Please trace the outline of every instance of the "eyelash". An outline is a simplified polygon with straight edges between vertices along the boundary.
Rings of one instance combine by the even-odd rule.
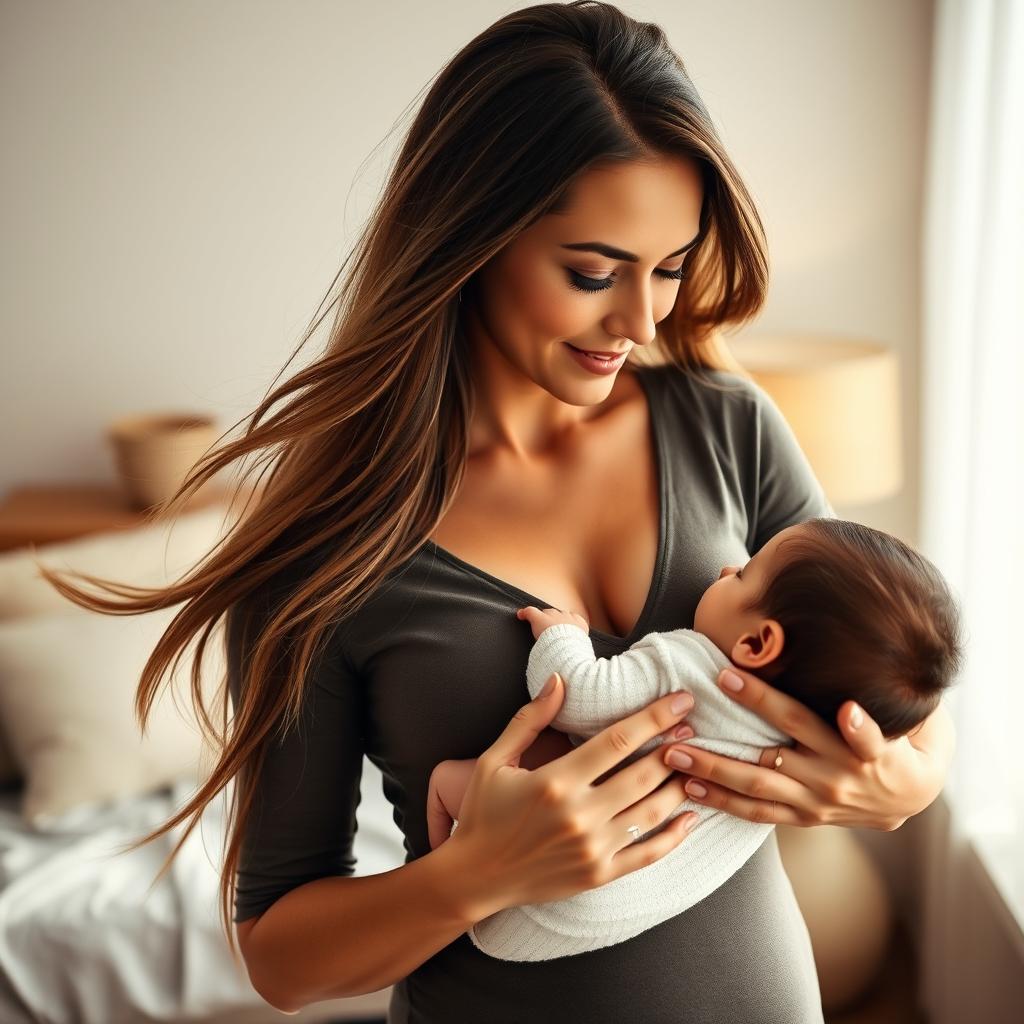
[[[592,278],[578,273],[570,269],[568,273],[570,286],[576,290],[589,293],[600,292],[612,287],[613,278]],[[687,276],[683,267],[675,271],[655,270],[656,274],[667,280],[680,281]]]

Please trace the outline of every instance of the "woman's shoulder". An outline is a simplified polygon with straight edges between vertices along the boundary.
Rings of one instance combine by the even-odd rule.
[[[773,398],[751,378],[723,369],[700,368],[693,371],[669,365],[645,369],[657,392],[653,405],[675,436],[704,439],[698,453],[710,455],[721,472],[735,471],[752,528],[746,547],[753,554],[780,529],[816,516],[835,517],[835,512],[787,420]],[[691,443],[673,446],[676,457],[693,456],[698,447]]]
[[[657,412],[664,416],[672,416],[709,427],[719,426],[726,427],[750,424],[757,416],[767,395],[755,381],[737,372],[713,367],[686,368],[672,364],[638,367],[638,372],[655,387],[661,400]]]

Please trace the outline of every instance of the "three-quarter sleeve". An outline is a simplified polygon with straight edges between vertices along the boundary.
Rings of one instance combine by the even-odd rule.
[[[836,514],[814,473],[790,426],[772,398],[761,387],[751,384],[756,412],[754,419],[755,438],[753,442],[754,462],[753,515],[749,517],[748,550],[752,556],[776,533],[787,527],[815,517],[835,518]]]
[[[301,715],[284,737],[271,737],[260,771],[249,818],[244,829],[235,888],[235,923],[259,915],[289,890],[320,877],[355,873],[353,850],[363,757],[358,678],[339,643],[335,629],[311,664]],[[258,628],[268,619],[270,601],[266,598],[250,603],[244,613],[235,605],[227,611],[225,634],[229,691],[236,709],[245,679],[245,664]]]

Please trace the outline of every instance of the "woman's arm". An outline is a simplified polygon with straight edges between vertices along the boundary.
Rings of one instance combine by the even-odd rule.
[[[433,851],[389,872],[359,877],[326,877],[301,885],[282,896],[260,916],[237,923],[239,943],[253,987],[272,1007],[291,1014],[312,1002],[374,992],[400,980],[472,926],[485,894],[473,889],[481,873],[462,861],[464,849],[446,842]]]
[[[392,871],[366,876],[321,878],[296,887],[279,898],[263,914],[237,923],[238,940],[254,987],[268,1003],[290,1014],[311,1002],[375,992],[405,976],[490,912],[491,886],[480,887],[481,870],[447,840],[451,822],[440,837],[431,826],[432,852]],[[574,749],[567,736],[550,728],[543,728],[519,758],[520,768],[537,768]],[[457,817],[469,779],[460,777],[477,759],[441,763],[459,771],[448,790],[449,808]],[[324,978],[333,979],[331,988],[318,988]],[[428,826],[431,815],[432,792],[428,796]],[[381,909],[402,907],[400,915]]]
[[[942,703],[914,734],[887,740],[875,722],[851,700],[842,705],[837,715],[838,735],[802,704],[749,673],[736,668],[730,673],[743,682],[739,692],[722,685],[728,670],[718,677],[724,693],[797,740],[794,748],[782,750],[782,765],[772,767],[778,748],[766,748],[759,766],[681,744],[665,744],[666,759],[672,750],[684,750],[693,763],[680,770],[705,782],[708,795],[694,794],[688,781],[687,792],[694,800],[751,821],[809,826],[823,824],[864,827],[892,831],[932,803],[941,791],[953,756],[955,740],[952,719]]]
[[[873,720],[850,700],[837,713],[838,733],[800,703],[750,673],[734,668],[733,674],[744,682],[739,693],[724,687],[722,691],[795,740],[796,747],[783,749],[781,766],[773,767],[777,748],[764,749],[759,765],[692,747],[684,748],[692,763],[675,768],[693,777],[686,784],[691,799],[751,821],[800,825],[832,824],[894,830],[934,801],[941,790],[953,755],[953,731],[950,717],[941,705],[914,736],[887,740]],[[745,469],[744,502],[749,514],[748,550],[754,555],[776,532],[814,516],[836,516],[785,418],[773,400],[757,385],[748,386],[753,405],[741,408],[750,433],[736,427],[736,437],[746,437],[746,448],[736,458]],[[666,759],[680,745],[665,743],[662,752]],[[706,797],[692,790],[698,779],[706,785]],[[855,708],[862,716],[859,724],[853,721]]]
[[[557,713],[564,690],[556,678],[550,692],[520,709],[493,745],[481,754],[463,802],[460,829],[437,849],[389,872],[363,877],[322,877],[293,888],[275,900],[254,923],[240,922],[239,939],[252,984],[265,1000],[287,1013],[316,1001],[373,992],[402,979],[478,921],[507,906],[558,899],[606,883],[658,860],[681,843],[697,818],[693,813],[673,818],[659,834],[640,843],[608,844],[609,823],[628,810],[630,819],[666,821],[683,796],[653,751],[638,771],[603,785],[593,781],[654,736],[677,726],[693,704],[688,694],[671,694],[534,772],[522,770],[519,760]]]

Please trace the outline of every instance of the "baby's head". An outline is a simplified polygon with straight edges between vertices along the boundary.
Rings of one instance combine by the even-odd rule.
[[[887,738],[908,733],[936,709],[943,690],[955,680],[963,660],[959,609],[940,573],[928,560],[894,536],[850,521],[818,517],[787,528],[772,537],[742,568],[727,566],[698,602],[693,629],[706,635],[736,666],[749,670],[817,712],[834,729],[839,706],[854,699],[873,717]]]

